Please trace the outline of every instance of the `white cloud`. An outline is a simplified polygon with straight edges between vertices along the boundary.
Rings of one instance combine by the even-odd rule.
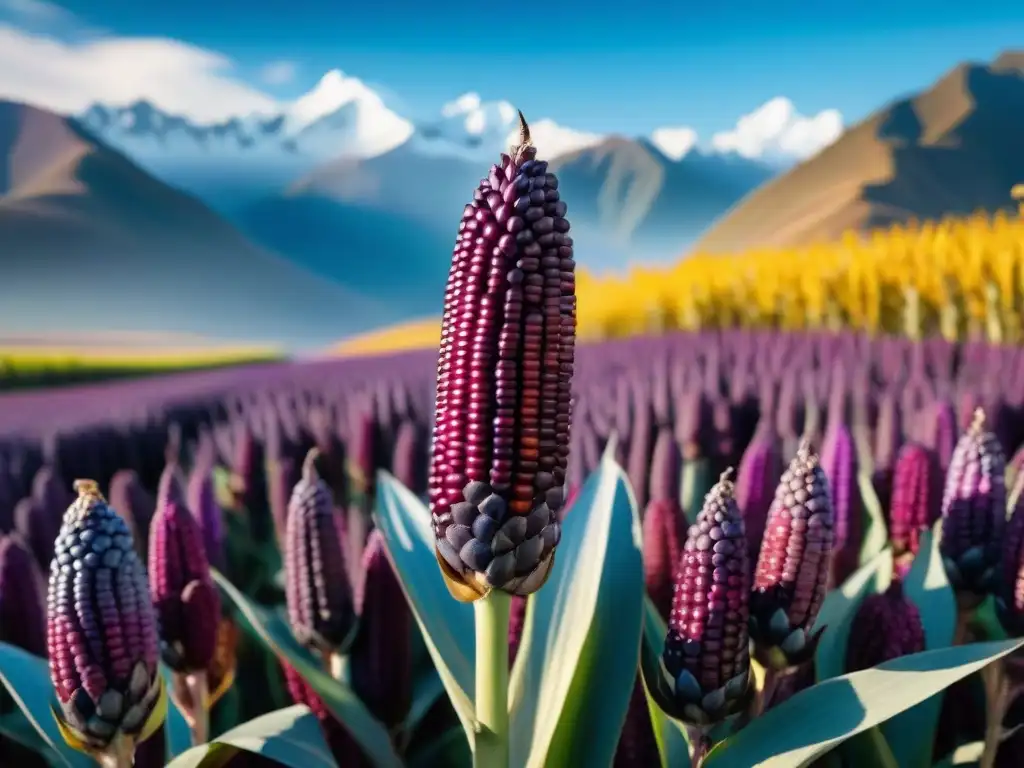
[[[269,63],[263,67],[260,73],[260,79],[265,83],[269,85],[281,85],[290,82],[295,78],[298,68],[296,63],[292,61],[282,60]]]
[[[689,151],[695,147],[698,141],[698,134],[694,129],[687,127],[666,127],[657,129],[652,132],[651,139],[655,146],[669,158],[677,161],[682,159]]]
[[[112,105],[121,105],[145,98],[160,108],[201,122],[218,120],[229,116],[271,111],[279,106],[269,97],[232,77],[232,62],[224,56],[174,40],[158,38],[103,38],[79,42],[63,42],[51,37],[29,34],[8,25],[0,25],[0,97],[23,101],[64,113],[77,113],[98,101]]]
[[[843,129],[842,116],[836,109],[824,110],[811,117],[804,116],[797,112],[792,102],[784,97],[776,97],[752,112],[741,117],[733,130],[717,133],[712,136],[712,147],[721,152],[734,152],[748,158],[775,159],[804,159],[813,155],[839,138]]]

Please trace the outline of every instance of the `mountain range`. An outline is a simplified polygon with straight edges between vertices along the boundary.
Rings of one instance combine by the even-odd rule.
[[[517,128],[517,111],[507,102],[486,103],[469,93],[425,119],[400,115],[364,84],[331,71],[308,93],[274,114],[243,115],[205,126],[142,101],[126,105],[95,104],[80,115],[62,115],[24,104],[0,101],[0,328],[9,332],[136,329],[307,347],[436,312],[461,208]],[[667,262],[693,249],[717,253],[757,245],[796,245],[908,219],[1007,207],[1009,187],[1024,176],[1024,158],[1017,154],[1024,127],[1024,54],[1006,54],[990,65],[961,65],[922,93],[895,101],[846,131],[834,144],[790,168],[733,153],[671,146],[657,130],[648,138],[600,136],[540,120],[530,124],[535,143],[560,178],[581,263],[592,271],[617,270],[638,262]]]
[[[697,249],[707,252],[730,252],[757,246],[797,246],[836,239],[846,230],[865,231],[911,220],[927,220],[979,211],[1016,210],[1018,205],[1010,198],[1010,188],[1024,179],[1024,52],[1006,52],[989,64],[966,63],[956,66],[927,90],[892,102],[846,130],[843,137],[820,153],[761,187],[713,225],[699,240]]]

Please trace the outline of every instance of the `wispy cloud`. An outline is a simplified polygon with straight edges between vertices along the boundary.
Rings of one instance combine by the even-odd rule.
[[[238,80],[234,75],[232,61],[220,54],[171,39],[110,37],[68,42],[47,35],[33,34],[12,26],[0,24],[0,97],[22,101],[63,113],[77,113],[96,102],[121,105],[145,98],[162,109],[200,121],[213,121],[234,115],[273,111],[278,106],[272,98]]]
[[[717,133],[712,138],[713,147],[720,151],[733,151],[745,157],[770,159],[783,158],[803,159],[815,154],[838,139],[843,130],[842,115],[835,109],[824,110],[813,116],[804,116],[797,111],[792,101],[784,97],[775,97],[752,112],[741,117],[733,130]]]
[[[65,22],[74,20],[74,15],[59,5],[43,0],[0,0],[0,10],[24,20],[30,20],[40,22]]]
[[[260,72],[260,80],[266,84],[271,85],[282,85],[290,82],[294,80],[298,71],[298,67],[295,62],[286,60],[280,60],[269,63],[262,68]]]

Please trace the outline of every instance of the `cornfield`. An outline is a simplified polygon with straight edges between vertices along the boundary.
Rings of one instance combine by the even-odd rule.
[[[1024,300],[1024,220],[1004,213],[978,214],[970,217],[895,226],[863,237],[850,232],[838,242],[784,250],[760,249],[733,255],[695,254],[669,267],[632,268],[625,276],[596,276],[582,272],[578,279],[580,334],[588,339],[618,338],[654,332],[711,328],[766,328],[784,330],[852,330],[876,334],[900,334],[915,339],[940,335],[948,340],[986,340],[997,343],[1018,343],[1023,337],[1020,313]]]

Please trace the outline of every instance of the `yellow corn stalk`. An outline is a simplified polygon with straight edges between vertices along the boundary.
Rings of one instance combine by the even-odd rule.
[[[580,333],[583,338],[622,337],[646,332],[717,327],[774,328],[792,330],[845,328],[872,333],[904,334],[916,338],[938,334],[954,340],[976,335],[997,342],[1021,342],[1023,330],[1020,315],[1024,305],[1024,217],[1001,212],[925,222],[911,222],[863,235],[850,232],[834,243],[819,243],[792,249],[759,249],[732,255],[694,254],[673,265],[630,270],[624,275],[596,276],[579,269],[577,285]],[[1024,208],[1024,186],[1016,185],[1010,195]]]

